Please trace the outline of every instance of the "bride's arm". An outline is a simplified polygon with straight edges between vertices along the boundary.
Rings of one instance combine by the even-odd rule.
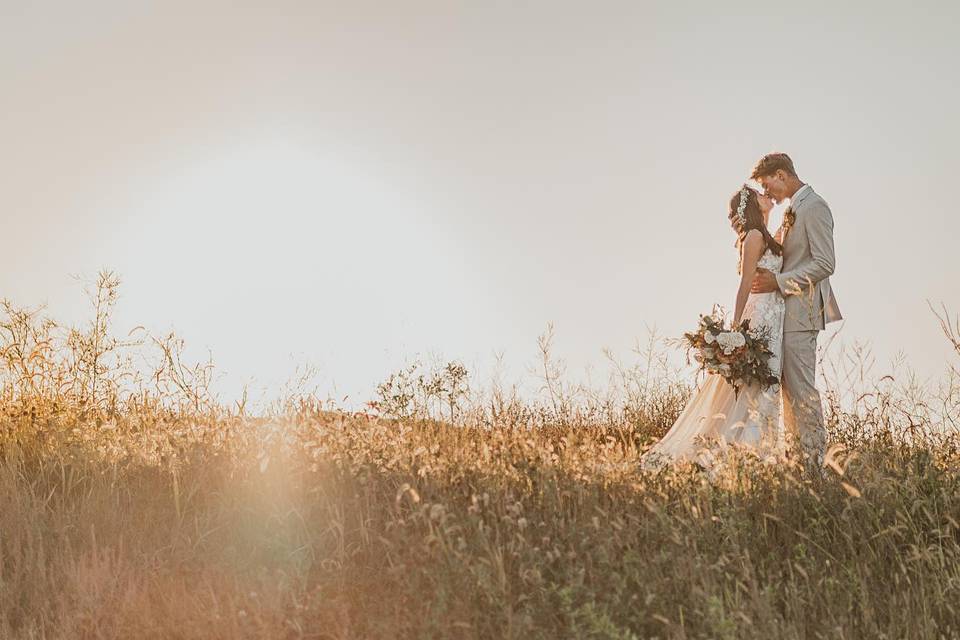
[[[755,229],[748,232],[743,244],[743,254],[741,280],[736,298],[734,321],[734,326],[739,324],[748,298],[757,269],[757,265],[764,250],[765,243],[762,234]]]

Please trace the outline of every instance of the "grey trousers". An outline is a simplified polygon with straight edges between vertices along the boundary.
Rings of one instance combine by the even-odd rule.
[[[820,394],[816,389],[815,382],[817,340],[819,330],[784,332],[782,368],[782,388],[784,424],[785,434],[787,442],[794,446],[799,445],[807,465],[819,468],[822,464],[826,440],[826,431],[824,427]]]

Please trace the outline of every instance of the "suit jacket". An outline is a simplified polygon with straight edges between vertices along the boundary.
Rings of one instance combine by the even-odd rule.
[[[825,324],[843,319],[828,278],[835,271],[835,255],[833,237],[834,222],[830,208],[824,200],[810,188],[805,190],[791,205],[795,218],[794,224],[787,230],[783,238],[783,264],[781,273],[776,276],[778,285],[785,298],[784,332],[822,330]]]

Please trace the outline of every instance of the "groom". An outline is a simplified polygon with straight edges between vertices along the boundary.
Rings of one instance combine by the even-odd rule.
[[[799,441],[806,463],[818,471],[822,464],[826,440],[820,396],[815,386],[816,351],[818,334],[828,323],[842,319],[828,279],[835,269],[832,214],[828,205],[811,187],[800,180],[789,156],[782,153],[773,153],[760,158],[750,177],[759,182],[767,195],[777,202],[789,199],[791,203],[784,215],[782,242],[783,248],[783,266],[780,275],[760,268],[752,287],[754,293],[780,292],[785,297],[785,310],[782,370],[782,385],[784,425],[787,435],[795,442]]]

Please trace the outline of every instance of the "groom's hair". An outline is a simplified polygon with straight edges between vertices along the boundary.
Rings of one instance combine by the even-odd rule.
[[[757,163],[751,175],[751,179],[755,180],[763,176],[770,176],[774,174],[779,170],[782,170],[789,175],[797,177],[797,174],[791,159],[786,153],[771,153],[762,157]]]

